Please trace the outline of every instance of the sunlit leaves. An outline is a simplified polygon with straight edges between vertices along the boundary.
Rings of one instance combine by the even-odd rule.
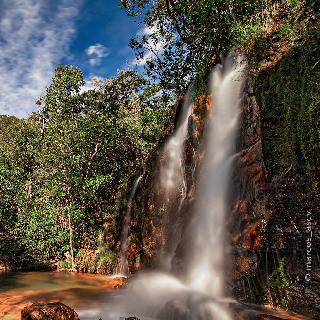
[[[278,32],[280,37],[291,40],[294,26],[298,24],[299,19],[307,21],[311,18],[315,20],[316,5],[317,1],[297,0],[282,0],[278,1],[260,0],[166,0],[152,1],[128,0],[121,2],[130,14],[135,15],[139,14],[144,16],[145,28],[143,36],[139,35],[130,42],[130,46],[135,49],[137,60],[145,66],[146,75],[155,82],[160,84],[167,93],[175,95],[184,91],[192,80],[197,76],[198,72],[205,64],[209,69],[231,50],[238,49],[252,49],[254,41],[258,38],[262,39]],[[150,54],[151,50],[161,47],[157,54]],[[301,23],[300,29],[306,24]]]

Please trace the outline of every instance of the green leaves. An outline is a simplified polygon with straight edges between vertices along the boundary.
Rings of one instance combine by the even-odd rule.
[[[54,77],[52,83],[47,90],[46,95],[44,100],[45,106],[43,112],[46,117],[53,117],[56,115],[69,115],[75,113],[81,112],[81,105],[78,94],[81,88],[84,84],[83,74],[79,68],[74,68],[70,66],[63,67],[62,65],[58,65],[56,69]]]
[[[25,121],[7,117],[0,118],[3,124],[0,128],[0,196],[0,262],[5,262],[14,267],[31,263],[54,265],[59,261],[65,261],[72,250],[78,263],[82,264],[80,257],[84,252],[96,252],[97,258],[92,260],[96,265],[89,270],[108,270],[114,266],[115,258],[116,240],[119,236],[119,228],[111,228],[105,231],[106,220],[114,226],[119,221],[122,205],[126,205],[127,187],[131,177],[142,171],[144,162],[163,134],[164,130],[170,121],[172,114],[165,108],[157,86],[150,87],[147,81],[132,71],[121,71],[118,76],[107,80],[100,80],[99,85],[93,90],[81,92],[81,87],[84,83],[82,73],[78,68],[58,66],[54,77],[45,97],[39,102],[40,110]],[[108,243],[98,242],[98,234],[103,234]]]
[[[280,261],[278,266],[268,278],[268,285],[273,288],[275,289],[278,288],[283,288],[281,289],[288,288],[290,285],[290,281],[287,277],[285,271],[285,267],[286,259],[284,258],[283,257]]]
[[[253,1],[249,0],[163,0],[155,1],[128,0],[120,2],[130,15],[143,15],[145,26],[142,34],[131,40],[130,45],[135,51],[138,62],[145,67],[146,75],[156,83],[161,85],[162,89],[169,95],[174,96],[184,91],[205,64],[209,70],[224,56],[230,51],[239,49],[249,56],[253,55],[257,63],[261,63],[264,58],[268,59],[269,49],[276,51],[281,45],[280,40],[293,42],[299,39],[304,29],[312,27],[316,20],[317,6],[314,1],[298,0],[282,0],[278,1],[260,0]],[[262,42],[262,48],[258,47]]]

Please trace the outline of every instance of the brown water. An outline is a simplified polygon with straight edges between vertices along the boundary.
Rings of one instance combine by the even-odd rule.
[[[25,273],[0,273],[0,320],[16,320],[20,319],[20,313],[22,308],[29,304],[36,302],[62,302],[76,310],[81,320],[98,320],[100,311],[111,297],[117,295],[119,291],[113,288],[119,284],[119,280],[103,275],[94,275],[73,273],[57,272],[29,272]]]
[[[117,286],[122,284],[122,278],[111,277],[104,275],[97,275],[57,272],[0,273],[0,320],[19,320],[22,308],[32,303],[39,302],[43,303],[50,302],[61,302],[73,308],[78,314],[81,320],[110,320],[118,320],[134,314],[126,314],[125,308],[118,310],[116,306],[126,305],[130,293],[125,290],[116,289]],[[271,310],[263,309],[259,306],[239,306],[234,309],[238,309],[236,319],[273,319],[308,320],[308,318],[284,312],[279,310],[276,312]],[[269,314],[274,317],[260,317],[261,314]],[[148,304],[147,298],[140,303]],[[142,291],[147,288],[140,287],[138,291]],[[146,316],[140,319],[151,319]],[[162,285],[167,286],[167,281]],[[149,297],[155,297],[151,293]],[[150,283],[146,286],[150,287]]]

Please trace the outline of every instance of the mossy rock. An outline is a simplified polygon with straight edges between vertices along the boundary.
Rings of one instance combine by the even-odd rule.
[[[318,49],[320,44],[319,35],[309,39],[302,45],[293,49],[275,68],[259,76],[256,82],[256,90],[258,101],[261,107],[262,141],[265,160],[270,182],[275,184],[292,173],[306,179],[314,191],[318,189],[320,176],[320,64],[320,53]]]

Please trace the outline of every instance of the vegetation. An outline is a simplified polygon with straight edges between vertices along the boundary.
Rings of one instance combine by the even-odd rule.
[[[303,46],[293,49],[279,64],[273,72],[262,75],[257,79],[257,91],[262,113],[262,129],[264,149],[266,156],[266,165],[271,179],[275,182],[286,178],[288,174],[295,172],[308,182],[313,191],[318,189],[320,160],[320,126],[319,91],[320,69],[319,61],[320,57],[318,48],[320,44],[319,38],[315,35],[310,35],[305,41]]]
[[[171,121],[171,109],[164,107],[160,97],[155,97],[156,90],[150,94],[150,86],[145,90],[147,82],[132,71],[120,72],[118,77],[107,80],[105,84],[100,81],[95,89],[81,93],[81,88],[84,83],[82,73],[78,68],[58,66],[51,84],[48,88],[45,96],[38,101],[39,111],[26,120],[19,120],[13,117],[1,116],[1,120],[0,202],[0,262],[11,268],[30,268],[30,265],[58,265],[62,268],[73,269],[77,268],[83,271],[107,271],[113,268],[121,218],[121,212],[124,208],[133,177],[143,170],[145,158],[156,145]]]
[[[286,275],[285,271],[285,267],[286,259],[282,258],[279,262],[278,268],[274,270],[274,271],[268,278],[268,285],[271,291],[272,296],[279,300],[280,307],[287,308],[288,304],[288,298],[285,290],[290,287],[290,282]]]
[[[5,116],[0,116],[0,264],[15,269],[49,266],[93,272],[107,272],[115,268],[122,216],[134,179],[143,171],[147,159],[173,122],[172,100],[182,94],[193,79],[196,98],[205,92],[209,71],[231,50],[243,50],[249,58],[251,72],[255,76],[261,104],[264,148],[268,172],[273,176],[280,176],[293,166],[311,178],[314,189],[318,187],[319,150],[319,55],[306,55],[297,69],[297,60],[303,50],[297,47],[308,38],[317,37],[318,2],[309,0],[161,0],[157,1],[139,0],[122,0],[121,4],[130,15],[145,15],[145,29],[142,36],[131,40],[130,45],[135,51],[138,60],[146,62],[145,75],[141,76],[132,71],[120,71],[118,76],[104,81],[96,79],[94,89],[83,92],[84,79],[80,69],[69,66],[58,66],[45,95],[38,100],[39,111],[23,120]],[[261,72],[274,67],[283,59],[275,73],[265,81]],[[309,49],[314,53],[319,43],[314,42]]]
[[[305,32],[316,25],[318,6],[317,1],[301,0],[259,0],[255,1],[247,0],[161,0],[157,1],[139,0],[121,0],[122,6],[132,15],[144,14],[146,30],[142,36],[132,40],[130,44],[136,51],[137,58],[146,62],[146,74],[159,82],[166,91],[178,94],[186,88],[191,79],[195,80],[195,87],[202,83],[204,78],[216,63],[220,61],[230,50],[239,50],[244,51],[250,60],[250,67],[256,72],[282,51],[278,49],[283,45],[288,49],[293,46],[304,36]],[[202,90],[206,89],[202,85]]]
[[[271,276],[268,277],[268,284],[273,288],[286,288],[290,286],[290,282],[287,278],[285,272],[285,258],[282,258],[279,263],[279,265],[277,269],[273,272]]]

